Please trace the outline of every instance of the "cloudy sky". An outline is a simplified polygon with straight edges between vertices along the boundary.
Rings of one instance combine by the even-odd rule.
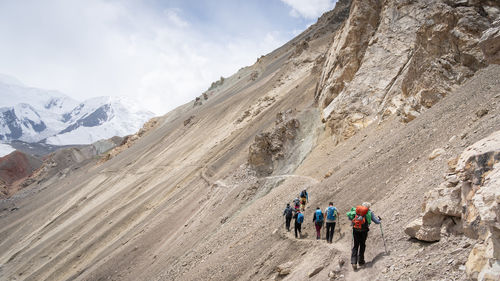
[[[273,50],[286,42],[315,22],[322,13],[333,8],[335,0],[43,0],[1,0],[0,8],[0,72],[17,78],[27,85],[40,88],[59,90],[80,101],[90,97],[107,95],[136,97],[155,113],[162,114],[192,99],[208,88],[211,82],[234,73],[241,67],[253,64],[258,57]]]

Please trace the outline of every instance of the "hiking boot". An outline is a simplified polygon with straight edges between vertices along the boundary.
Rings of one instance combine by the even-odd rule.
[[[357,270],[357,265],[356,264],[352,264],[352,266],[353,270]]]
[[[360,261],[358,262],[359,266],[364,266],[365,265],[365,261]]]

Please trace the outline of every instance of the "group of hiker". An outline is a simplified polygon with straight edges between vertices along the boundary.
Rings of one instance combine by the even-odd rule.
[[[370,209],[371,203],[365,202],[360,205],[352,208],[347,214],[347,218],[351,221],[353,245],[351,253],[351,264],[354,270],[358,265],[362,267],[365,263],[364,253],[366,248],[366,242],[368,234],[370,223],[381,224],[381,218],[376,216]],[[293,208],[288,202],[283,213],[285,217],[285,224],[287,231],[290,231],[291,220],[294,219],[294,229],[296,238],[302,238],[302,224],[304,221],[304,212],[306,208],[306,204],[309,203],[309,197],[307,191],[303,190],[298,197],[293,200]],[[320,207],[317,207],[313,214],[312,223],[313,221],[316,231],[316,238],[318,241],[321,237],[321,229],[326,222],[326,237],[327,243],[332,243],[333,238],[338,215],[338,209],[333,206],[333,202],[330,202],[323,212]]]

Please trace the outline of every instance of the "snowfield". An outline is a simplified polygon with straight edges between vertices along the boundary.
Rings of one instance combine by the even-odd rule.
[[[7,144],[0,143],[0,157],[2,157],[9,154],[14,151],[15,151],[15,149],[9,145]]]

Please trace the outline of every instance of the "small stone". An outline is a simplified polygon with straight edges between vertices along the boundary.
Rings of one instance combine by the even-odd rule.
[[[287,275],[291,272],[293,264],[291,261],[289,262],[287,262],[278,266],[277,269],[278,275],[282,276]]]
[[[438,148],[431,152],[431,153],[428,157],[429,160],[432,160],[436,158],[445,153],[445,150],[442,148]]]
[[[312,277],[317,274],[325,267],[322,266],[320,266],[316,268],[312,271],[308,273],[308,277]]]
[[[486,115],[486,113],[487,115],[489,111],[488,110],[483,108],[484,109],[478,109],[480,110],[476,111],[476,116],[480,118]]]

